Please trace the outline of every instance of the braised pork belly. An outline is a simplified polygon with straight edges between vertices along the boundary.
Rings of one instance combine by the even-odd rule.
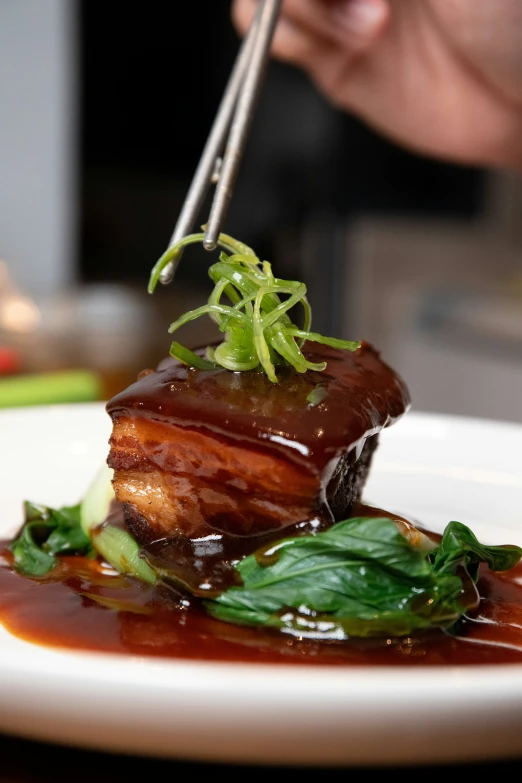
[[[381,360],[378,353],[368,344],[353,352],[308,343],[304,349],[305,357],[314,362],[327,361],[326,371],[299,373],[290,367],[280,370],[280,383],[274,384],[260,371],[236,373],[224,369],[198,370],[168,359],[154,371],[144,372],[139,380],[106,404],[113,423],[108,462],[114,470],[114,488],[117,500],[122,503],[127,526],[143,547],[167,539],[203,539],[217,533],[244,538],[255,537],[301,524],[309,531],[344,518],[362,493],[380,431],[398,419],[409,407],[409,394],[401,378]]]

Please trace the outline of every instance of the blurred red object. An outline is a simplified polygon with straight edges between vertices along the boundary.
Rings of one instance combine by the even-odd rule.
[[[2,346],[0,344],[0,375],[10,375],[21,371],[21,358],[19,353],[11,348]]]

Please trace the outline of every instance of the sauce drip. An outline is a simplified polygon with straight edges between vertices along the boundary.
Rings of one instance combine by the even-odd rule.
[[[197,602],[184,599],[180,594],[163,585],[150,586],[117,574],[101,562],[80,557],[63,557],[54,570],[43,579],[25,578],[14,571],[7,542],[0,542],[0,622],[12,634],[35,644],[66,648],[176,659],[276,664],[354,666],[411,666],[501,664],[522,663],[522,563],[503,575],[482,568],[478,584],[481,600],[478,608],[461,622],[457,637],[436,630],[402,639],[386,638],[374,640],[322,641],[294,638],[273,630],[238,626],[210,618]],[[396,517],[379,509],[358,506],[353,512]]]

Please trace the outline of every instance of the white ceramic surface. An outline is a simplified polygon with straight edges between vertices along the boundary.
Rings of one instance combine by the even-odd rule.
[[[184,759],[261,764],[318,765],[379,765],[461,761],[522,756],[522,665],[436,668],[409,671],[383,667],[351,669],[172,662],[131,656],[88,654],[39,647],[16,639],[0,627],[0,732],[85,747]],[[366,494],[366,501],[414,516],[437,531],[453,518],[468,524],[487,543],[522,543],[522,426],[412,412],[382,435]],[[77,502],[106,454],[110,423],[101,404],[11,410],[0,413],[0,537],[9,536],[20,524],[22,499],[57,505]]]

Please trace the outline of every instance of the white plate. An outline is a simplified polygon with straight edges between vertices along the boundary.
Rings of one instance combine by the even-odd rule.
[[[348,669],[154,660],[140,657],[58,651],[19,641],[0,627],[0,730],[20,736],[107,750],[202,761],[302,765],[386,765],[495,759],[522,755],[522,665],[435,668],[410,670],[382,667]],[[383,433],[366,493],[366,501],[412,515],[438,531],[453,517],[467,524],[487,543],[522,543],[522,426],[410,412],[402,421]],[[78,502],[107,451],[109,421],[101,404],[11,410],[0,413],[0,537],[13,533],[21,520],[21,502],[26,497],[52,505]]]

